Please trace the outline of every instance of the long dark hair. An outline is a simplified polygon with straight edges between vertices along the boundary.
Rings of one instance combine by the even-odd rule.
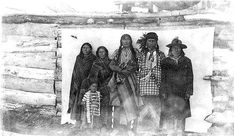
[[[137,40],[137,43],[140,44],[140,47],[139,47],[142,53],[144,53],[146,55],[147,52],[149,52],[149,50],[147,46],[147,40],[150,39],[155,39],[156,40],[156,44],[157,44],[155,48],[157,53],[159,52],[158,38],[157,34],[154,38],[149,38],[145,32],[142,37],[139,37],[141,38]]]
[[[119,64],[120,55],[123,47],[122,42],[123,38],[127,36],[130,38],[130,48],[132,55],[133,61],[136,62],[137,62],[136,53],[133,47],[132,43],[132,39],[130,35],[128,34],[123,34],[121,37],[120,41],[120,45],[118,51],[117,57],[117,61]]]
[[[88,45],[90,48],[91,49],[90,53],[92,53],[92,45],[90,43],[86,42],[87,43],[83,43],[80,49],[79,57],[80,56],[82,58],[84,58],[84,53],[83,55],[82,48],[86,45]]]
[[[106,47],[102,46],[100,46],[97,48],[96,55],[99,59],[99,54],[98,53],[100,49],[104,49],[106,53],[106,57],[109,58],[109,53]]]

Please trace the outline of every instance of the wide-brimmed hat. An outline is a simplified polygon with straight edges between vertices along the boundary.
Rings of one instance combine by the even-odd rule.
[[[182,49],[186,49],[187,47],[184,43],[183,45],[181,39],[180,41],[178,37],[175,37],[170,44],[166,45],[166,47],[171,48],[173,46],[178,46]]]

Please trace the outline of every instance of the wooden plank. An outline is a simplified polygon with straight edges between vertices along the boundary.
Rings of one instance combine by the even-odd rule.
[[[25,36],[7,35],[3,35],[1,50],[5,52],[23,52],[21,51],[28,52],[34,52],[51,51],[56,51],[57,45],[57,40],[56,42],[55,38],[41,37]]]
[[[55,90],[56,94],[57,92],[61,92],[62,90],[62,81],[55,81]]]
[[[22,78],[9,75],[3,75],[3,85],[2,83],[3,88],[18,90],[23,90],[23,91],[39,93],[54,93],[54,80],[42,79],[36,79]]]
[[[43,69],[29,68],[13,66],[5,66],[4,69],[4,73],[2,74],[9,75],[19,77],[25,78],[42,79],[54,79],[54,70],[47,70]]]
[[[27,36],[44,37],[50,37],[55,38],[57,35],[57,30],[58,28],[56,24],[40,24],[32,23],[14,24],[8,24],[2,23],[2,35],[16,35]]]
[[[3,96],[2,97],[5,102],[9,102],[25,104],[41,106],[44,105],[55,105],[56,96],[55,94],[39,93],[26,92],[18,90],[8,89],[2,88],[3,92]]]
[[[76,13],[76,15],[63,15],[57,16],[59,15],[53,16],[33,15],[15,15],[3,16],[2,21],[4,23],[12,24],[13,23],[17,23],[17,24],[29,22],[34,23],[56,24],[68,25],[73,24],[79,25],[82,24],[86,24],[87,19],[91,18],[100,19],[108,19],[113,18],[111,19],[117,20],[129,18],[150,18],[165,17],[170,16],[187,15],[191,15],[199,13],[204,13],[208,12],[204,10],[199,10],[199,11],[195,9],[196,10],[185,9],[187,10],[179,10],[165,12],[147,13],[130,13],[126,14],[118,13],[97,13],[99,12],[93,13]]]
[[[34,68],[51,69],[51,70],[55,69],[55,61],[56,63],[55,56],[55,52],[44,52],[26,53],[22,52],[20,53],[5,53],[2,59],[4,60],[4,65],[18,66],[25,67]]]

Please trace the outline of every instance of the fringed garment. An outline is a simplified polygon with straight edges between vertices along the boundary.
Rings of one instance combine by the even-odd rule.
[[[92,116],[100,116],[100,101],[101,95],[100,97],[100,92],[96,91],[96,92],[87,91],[89,92],[86,92],[82,100],[84,103],[85,101],[85,107],[86,119],[87,123],[92,123],[93,119],[92,121]]]

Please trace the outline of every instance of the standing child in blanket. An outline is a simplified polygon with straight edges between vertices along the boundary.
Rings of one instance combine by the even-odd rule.
[[[84,95],[82,99],[82,103],[84,104],[85,112],[83,117],[82,118],[82,126],[80,127],[84,128],[86,127],[93,128],[94,126],[97,127],[99,126],[100,114],[100,98],[101,98],[100,94],[97,90],[98,85],[97,82],[92,82],[90,86],[87,91]]]

